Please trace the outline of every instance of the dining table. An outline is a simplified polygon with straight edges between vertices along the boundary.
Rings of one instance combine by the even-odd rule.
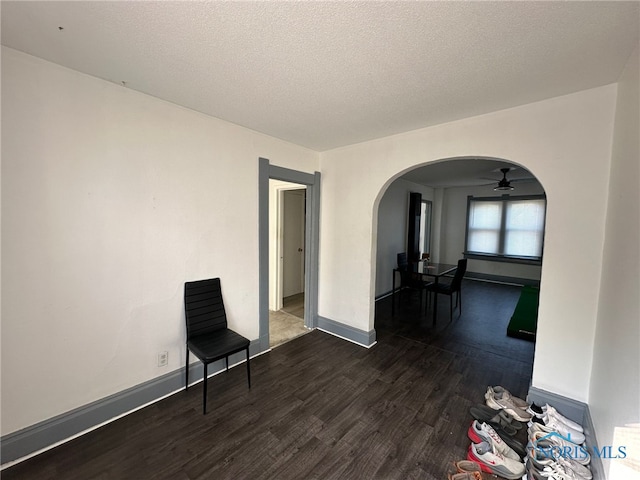
[[[424,277],[433,277],[433,284],[438,284],[440,278],[452,274],[457,269],[457,265],[433,262],[426,260],[421,260],[417,262],[409,263],[409,269],[417,275]],[[392,294],[392,317],[395,313],[396,274],[401,270],[397,267],[393,269]],[[433,305],[433,324],[435,327],[437,320],[437,305],[438,295],[435,293]]]

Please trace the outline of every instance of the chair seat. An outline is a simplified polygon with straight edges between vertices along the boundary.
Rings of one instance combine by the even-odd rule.
[[[190,338],[187,342],[188,347],[203,363],[210,363],[234,353],[248,348],[250,341],[246,338],[231,330],[227,329],[222,329],[211,333],[200,335]]]
[[[432,292],[440,293],[444,294],[448,294],[452,293],[451,283],[441,284],[443,283],[438,283],[436,284],[432,282],[424,287],[428,290]]]

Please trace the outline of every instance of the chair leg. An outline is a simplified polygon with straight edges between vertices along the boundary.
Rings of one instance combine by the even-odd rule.
[[[226,367],[226,371],[230,370],[229,369],[229,366],[228,357],[229,356],[225,357]]]
[[[453,295],[450,295],[450,322],[452,321],[453,305]]]
[[[246,354],[247,374],[249,390],[251,388],[251,384],[250,367],[250,363],[249,348],[247,348],[246,350]]]
[[[186,364],[185,371],[185,390],[188,390],[189,384],[189,350],[187,346],[186,351],[186,361],[185,366]]]
[[[203,415],[206,414],[207,391],[207,386],[208,368],[208,364],[204,363],[204,369],[203,390]]]
[[[459,290],[457,294],[457,299],[459,302],[459,314],[461,317],[462,311],[462,305],[461,290]]]

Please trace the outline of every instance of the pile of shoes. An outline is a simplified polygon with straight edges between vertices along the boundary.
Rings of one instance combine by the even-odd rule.
[[[467,460],[455,463],[453,467],[455,472],[448,475],[449,480],[484,480],[488,474],[509,480],[593,480],[589,466],[590,458],[587,449],[582,446],[585,438],[582,426],[561,415],[553,406],[547,405],[540,407],[514,396],[502,386],[488,386],[485,396],[485,404],[470,407],[470,412],[474,419],[468,430],[468,436],[471,441],[467,454]]]
[[[466,459],[477,463],[483,471],[510,480],[521,480],[526,474],[526,470],[524,460],[526,453],[525,447],[516,437],[524,427],[523,423],[531,420],[532,414],[527,411],[529,405],[523,400],[513,396],[505,388],[498,386],[489,386],[485,395],[485,405],[478,405],[470,408],[470,413],[474,418],[468,430],[468,436],[471,440]]]
[[[560,414],[555,408],[547,404],[541,407],[533,403],[527,410],[533,416],[528,423],[528,437],[526,466],[527,480],[592,480],[592,474],[589,468],[590,456],[584,445],[585,438],[582,426]]]

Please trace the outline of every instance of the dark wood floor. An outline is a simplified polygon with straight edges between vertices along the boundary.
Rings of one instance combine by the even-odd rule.
[[[449,324],[447,297],[443,297],[438,329],[430,328],[430,319],[418,311],[417,298],[406,297],[407,303],[391,318],[389,298],[378,302],[376,315],[377,345],[369,350],[316,330],[252,360],[252,389],[247,389],[244,367],[211,378],[208,415],[201,415],[201,388],[184,391],[2,472],[2,479],[305,479],[445,479],[449,461],[464,458],[467,446],[468,407],[482,401],[487,384],[501,384],[522,397],[526,394],[532,370],[533,343],[505,337],[506,325],[517,301],[519,288],[464,281],[464,314]]]

